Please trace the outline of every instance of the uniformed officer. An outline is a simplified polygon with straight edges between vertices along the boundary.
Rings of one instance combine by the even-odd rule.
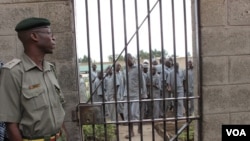
[[[6,126],[4,122],[0,121],[0,141],[5,141],[9,140],[7,139],[7,135]],[[0,61],[0,76],[1,74],[1,69],[3,65],[4,65],[2,61]]]
[[[45,54],[52,54],[56,44],[54,36],[50,28],[50,23],[49,19],[32,17],[23,20],[17,24],[15,29],[21,42],[22,42],[24,48],[24,52],[20,58],[21,59],[14,59],[4,65],[1,72],[0,85],[0,121],[6,122],[6,124],[10,141],[62,141],[62,130],[65,113],[63,107],[63,103],[65,103],[55,72],[55,67],[50,63],[44,60]]]

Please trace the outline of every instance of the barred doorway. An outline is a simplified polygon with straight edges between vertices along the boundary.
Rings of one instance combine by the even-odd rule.
[[[197,7],[197,0],[126,0],[75,0],[75,12],[76,34],[79,75],[79,104],[76,109],[77,113],[74,118],[83,129],[79,132],[82,136],[82,140],[111,141],[121,141],[125,140],[136,141],[172,141],[177,140],[182,141],[201,140],[200,134],[201,118],[200,84],[199,53],[199,43]]]

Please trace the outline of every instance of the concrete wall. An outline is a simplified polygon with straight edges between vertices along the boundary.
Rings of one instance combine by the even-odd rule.
[[[222,124],[249,124],[250,122],[250,60],[250,16],[249,12],[250,8],[250,4],[249,0],[200,0],[200,17],[201,42],[202,74],[203,113],[202,128],[202,135],[203,141],[221,141],[221,130]]]
[[[78,102],[78,84],[76,56],[75,39],[74,31],[73,0],[0,0],[0,54],[0,60],[7,62],[11,60],[12,58],[17,57],[23,52],[23,48],[21,43],[18,39],[14,30],[17,23],[21,20],[25,18],[34,16],[48,18],[51,22],[51,28],[56,38],[57,45],[53,55],[47,55],[46,59],[50,61],[55,63],[60,83],[66,98],[67,103],[66,106],[66,112],[65,123],[70,135],[70,141],[75,141],[79,140],[79,129],[76,124],[71,122],[71,111],[75,106]]]

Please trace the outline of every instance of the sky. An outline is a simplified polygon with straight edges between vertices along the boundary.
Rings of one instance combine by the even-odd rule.
[[[98,0],[88,0],[89,28],[89,43],[91,59],[96,62],[100,62],[101,51],[100,50],[100,46],[102,46],[102,50],[103,62],[108,61],[108,56],[113,54],[112,46],[114,45],[115,49],[114,50],[115,54],[120,54],[125,46],[125,38],[123,14],[123,0],[113,0],[113,18],[114,24],[113,28],[114,38],[112,38],[110,0],[100,0],[101,26],[101,30],[99,30],[98,17]],[[136,31],[135,8],[135,0],[125,0],[126,10],[126,24],[127,42],[132,39],[127,48],[130,53],[135,56],[137,55],[137,47],[139,44],[139,49],[149,53],[150,44],[152,50],[161,50],[162,45],[161,38],[160,22],[159,1],[157,4],[157,0],[150,0],[150,10],[156,3],[156,6],[150,15],[150,32],[149,31],[148,20],[142,25],[138,33],[139,40],[138,44],[136,36],[132,37]],[[175,43],[173,40],[173,28],[172,5],[171,0],[162,0],[163,26],[163,47],[168,53],[170,55],[174,54],[173,48],[174,42],[175,44],[177,57],[185,56],[185,42],[183,10],[183,0],[174,0],[175,36]],[[78,58],[82,58],[84,55],[88,55],[87,35],[86,24],[86,17],[85,0],[75,0],[76,37],[77,51]],[[186,1],[187,44],[188,52],[192,53],[191,11],[191,0]],[[138,10],[138,25],[140,25],[147,15],[147,0],[137,0]],[[151,35],[151,40],[149,40],[149,32]]]

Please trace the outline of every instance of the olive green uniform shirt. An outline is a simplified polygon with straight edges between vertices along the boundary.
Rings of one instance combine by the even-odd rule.
[[[19,123],[19,128],[23,136],[28,137],[39,137],[53,134],[59,131],[63,123],[64,118],[65,114],[62,104],[64,101],[55,73],[54,66],[46,61],[43,62],[43,70],[40,70],[37,66],[27,55],[23,54],[20,60],[19,59],[15,59],[9,62],[4,65],[1,71],[0,86],[0,121],[16,123]]]

